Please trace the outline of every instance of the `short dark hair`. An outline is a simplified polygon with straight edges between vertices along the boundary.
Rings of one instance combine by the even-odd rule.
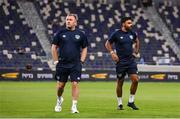
[[[73,16],[78,22],[78,18],[77,14],[70,13],[66,16]]]
[[[132,18],[130,17],[124,17],[121,19],[121,23],[123,23],[127,21],[128,20],[132,20]]]

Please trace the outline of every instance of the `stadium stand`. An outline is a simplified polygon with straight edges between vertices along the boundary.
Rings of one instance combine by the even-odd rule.
[[[116,29],[120,28],[120,18],[123,16],[132,16],[134,19],[135,26],[134,28],[137,32],[141,41],[141,55],[146,64],[157,64],[158,58],[164,57],[170,59],[174,63],[180,63],[177,57],[171,49],[166,43],[166,41],[163,37],[161,33],[155,30],[154,26],[149,22],[148,17],[144,13],[141,7],[134,4],[122,4],[118,1],[111,4],[105,4],[97,2],[88,3],[68,2],[62,2],[57,0],[49,2],[45,2],[36,0],[35,5],[41,16],[48,30],[48,34],[51,38],[55,32],[60,28],[63,28],[64,24],[65,15],[71,12],[73,13],[77,13],[79,17],[79,29],[84,30],[87,35],[89,39],[90,44],[89,51],[89,55],[87,59],[86,68],[93,68],[91,67],[108,69],[113,67],[113,63],[110,56],[107,53],[106,49],[104,48],[104,44],[110,34]]]
[[[46,55],[39,42],[36,35],[31,27],[29,27],[17,3],[13,0],[4,0],[4,2],[1,2],[0,7],[0,63],[1,61],[0,66],[2,68],[9,68],[24,69],[27,65],[31,65],[32,69],[37,70],[37,69],[41,70],[50,68],[46,62],[42,62],[39,57],[41,56],[45,56]]]
[[[157,9],[158,9],[158,12],[160,15],[164,20],[164,21],[167,25],[171,31],[172,32],[172,36],[173,36],[178,46],[180,47],[180,11],[179,13],[180,9],[180,6],[176,5],[172,5],[171,1],[166,2],[165,0],[164,2],[160,3]]]
[[[79,17],[79,23],[78,27],[86,33],[88,37],[89,43],[89,52],[86,64],[83,66],[87,69],[112,69],[114,65],[109,54],[103,45],[113,31],[120,28],[120,22],[122,16],[131,16],[134,20],[135,25],[134,28],[137,32],[139,36],[141,43],[141,58],[139,63],[146,64],[158,64],[158,59],[161,58],[169,59],[169,64],[179,64],[180,62],[176,55],[169,46],[161,33],[155,29],[155,27],[149,20],[147,15],[143,12],[143,8],[136,4],[130,4],[126,1],[124,5],[119,1],[114,2],[111,4],[97,2],[96,0],[92,2],[80,2],[76,1],[62,2],[62,0],[34,0],[34,4],[44,24],[47,29],[47,34],[49,37],[49,41],[50,43],[55,32],[60,28],[64,28],[64,21],[67,14],[71,12],[73,13],[77,13]],[[12,0],[5,0],[0,3],[0,67],[11,67],[24,68],[25,66],[30,64],[35,69],[49,69],[47,62],[41,62],[41,56],[46,56],[45,52],[40,44],[38,39],[32,28],[28,25],[16,1]],[[158,9],[159,12],[167,24],[173,24],[170,27],[178,46],[180,41],[179,18],[179,10],[178,6],[167,5],[163,2]]]

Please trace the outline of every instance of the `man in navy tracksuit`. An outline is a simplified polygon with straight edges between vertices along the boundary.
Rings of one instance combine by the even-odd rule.
[[[125,75],[128,74],[130,77],[132,82],[130,90],[130,95],[129,99],[128,106],[135,110],[139,110],[138,109],[134,103],[134,98],[138,85],[138,84],[137,65],[135,61],[135,56],[136,58],[139,52],[139,41],[135,32],[133,31],[132,30],[132,19],[129,17],[123,17],[121,23],[122,21],[122,25],[121,29],[118,30],[113,33],[112,34],[109,40],[108,39],[105,45],[107,49],[110,53],[112,58],[116,63],[117,82],[117,86],[116,91],[118,103],[118,109],[121,110],[123,109],[122,98],[122,88],[124,80]],[[115,44],[116,52],[114,52],[113,47],[112,48],[113,43]],[[135,48],[133,50],[133,46],[134,44]]]
[[[82,62],[83,64],[87,55],[87,49],[88,43],[87,38],[83,32],[77,29],[76,30],[77,20],[77,16],[74,14],[68,14],[66,18],[66,29],[61,30],[57,32],[53,39],[52,44],[52,54],[54,61],[55,66],[56,64],[56,71],[55,78],[57,81],[57,103],[55,107],[55,112],[60,112],[62,109],[62,104],[63,100],[62,96],[66,82],[68,81],[68,77],[70,77],[72,84],[72,103],[71,112],[74,113],[79,113],[78,109],[77,108],[77,102],[79,94],[78,82],[80,81],[81,77]]]

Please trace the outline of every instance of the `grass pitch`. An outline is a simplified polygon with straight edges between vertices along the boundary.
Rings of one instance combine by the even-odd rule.
[[[20,118],[36,118],[34,117],[43,118],[51,118],[55,117],[62,118],[154,118],[152,117],[161,118],[180,118],[180,83],[139,83],[138,91],[135,98],[136,104],[141,110],[133,110],[126,106],[128,101],[130,82],[125,82],[124,87],[123,100],[124,110],[117,110],[117,104],[115,90],[116,82],[80,82],[80,97],[78,103],[79,114],[70,114],[71,102],[71,87],[70,82],[67,83],[63,97],[64,97],[63,108],[62,112],[58,113],[54,111],[54,107],[56,103],[56,82],[0,82],[0,118],[13,118],[11,117]]]

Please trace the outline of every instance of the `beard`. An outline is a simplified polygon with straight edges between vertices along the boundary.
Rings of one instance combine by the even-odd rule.
[[[66,25],[67,30],[68,29],[72,29],[72,26],[68,25]]]
[[[132,26],[128,27],[125,27],[126,31],[130,31],[132,28]]]
[[[73,27],[68,27],[66,28],[71,30],[72,28]]]

